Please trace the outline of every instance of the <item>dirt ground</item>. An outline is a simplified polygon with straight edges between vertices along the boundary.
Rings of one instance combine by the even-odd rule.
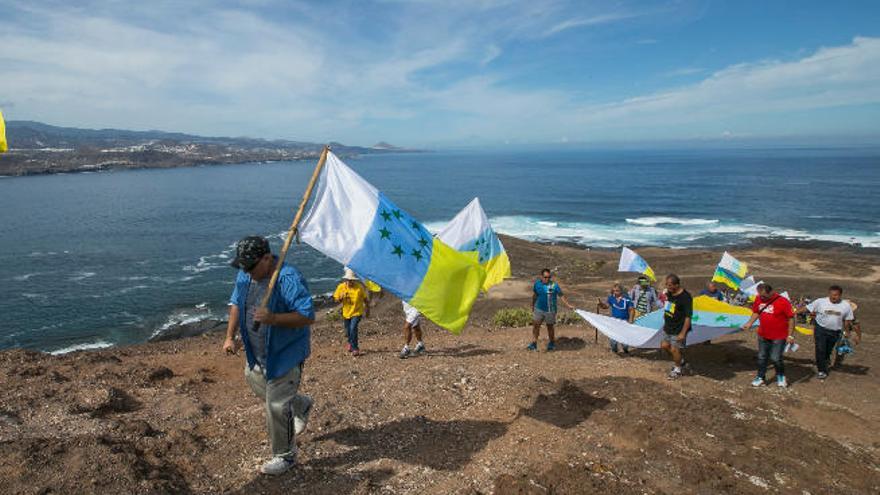
[[[273,479],[255,472],[269,454],[263,408],[251,394],[243,378],[244,357],[223,355],[221,334],[121,348],[53,356],[19,350],[0,352],[0,480],[3,493],[421,493],[670,493],[728,493],[867,494],[880,492],[880,384],[878,380],[877,285],[880,280],[880,253],[847,249],[752,248],[733,252],[765,280],[796,295],[823,296],[828,283],[840,283],[857,303],[866,338],[853,355],[823,383],[814,378],[811,339],[801,336],[802,350],[786,357],[790,389],[749,387],[755,368],[754,336],[741,333],[686,350],[696,374],[667,382],[668,358],[653,350],[636,351],[626,358],[609,353],[606,340],[585,324],[559,327],[556,352],[526,352],[529,328],[493,328],[491,321],[496,309],[529,305],[529,285],[542,267],[554,268],[571,301],[590,311],[614,281],[634,282],[633,275],[616,273],[617,252],[538,245],[504,237],[514,268],[514,277],[477,302],[469,325],[459,337],[429,325],[426,330],[427,355],[400,361],[402,312],[398,300],[385,296],[361,327],[362,357],[354,358],[344,353],[342,324],[321,320],[313,328],[313,354],[306,364],[301,391],[317,400],[307,431],[299,439],[298,467]],[[720,252],[650,248],[638,250],[659,273],[678,272],[693,293],[701,289]]]

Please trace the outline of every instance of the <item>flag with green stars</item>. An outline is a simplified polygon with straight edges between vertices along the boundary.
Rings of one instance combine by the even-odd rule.
[[[511,267],[509,258],[503,246],[489,223],[488,218],[481,206],[478,197],[470,203],[449,222],[437,235],[440,240],[462,252],[476,254],[478,261],[486,270],[487,276],[482,287],[484,291],[511,276]]]
[[[329,153],[310,209],[299,226],[299,237],[311,246],[353,270],[360,276],[371,280],[413,306],[435,323],[455,333],[462,329],[486,276],[485,270],[470,256],[459,252],[431,235],[426,228],[331,153]]]

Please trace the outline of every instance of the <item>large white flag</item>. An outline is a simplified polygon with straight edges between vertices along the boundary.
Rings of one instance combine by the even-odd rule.
[[[329,151],[314,201],[299,228],[301,239],[316,249],[393,293],[416,308],[435,323],[455,333],[462,329],[485,278],[485,271],[469,256],[457,251],[431,235],[423,225],[398,207],[388,198],[356,173]]]
[[[487,216],[481,206],[478,198],[474,198],[471,202],[452,219],[437,235],[440,240],[461,252],[475,253],[481,266],[486,270],[487,277],[483,285],[484,292],[511,275],[511,268],[508,256],[504,248],[490,224]]]

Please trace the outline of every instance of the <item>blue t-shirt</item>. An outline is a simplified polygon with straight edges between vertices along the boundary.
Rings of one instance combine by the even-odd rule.
[[[557,296],[562,295],[562,291],[558,284],[552,281],[548,284],[543,283],[541,280],[537,280],[533,286],[533,290],[536,296],[535,309],[541,311],[553,313],[557,312]]]
[[[717,300],[719,301],[723,301],[724,299],[724,295],[722,291],[718,290],[717,290],[713,293],[711,292],[707,289],[703,289],[700,293],[700,295],[704,295]]]
[[[619,300],[612,295],[609,295],[607,301],[610,308],[612,317],[625,320],[629,320],[629,309],[634,307],[633,305],[633,301],[624,295],[623,294]]]

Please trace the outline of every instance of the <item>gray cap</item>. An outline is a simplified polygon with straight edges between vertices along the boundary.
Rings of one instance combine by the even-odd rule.
[[[247,271],[251,270],[259,261],[264,255],[270,253],[269,242],[264,237],[258,236],[248,236],[237,242],[236,249],[236,255],[230,264],[234,267]]]

